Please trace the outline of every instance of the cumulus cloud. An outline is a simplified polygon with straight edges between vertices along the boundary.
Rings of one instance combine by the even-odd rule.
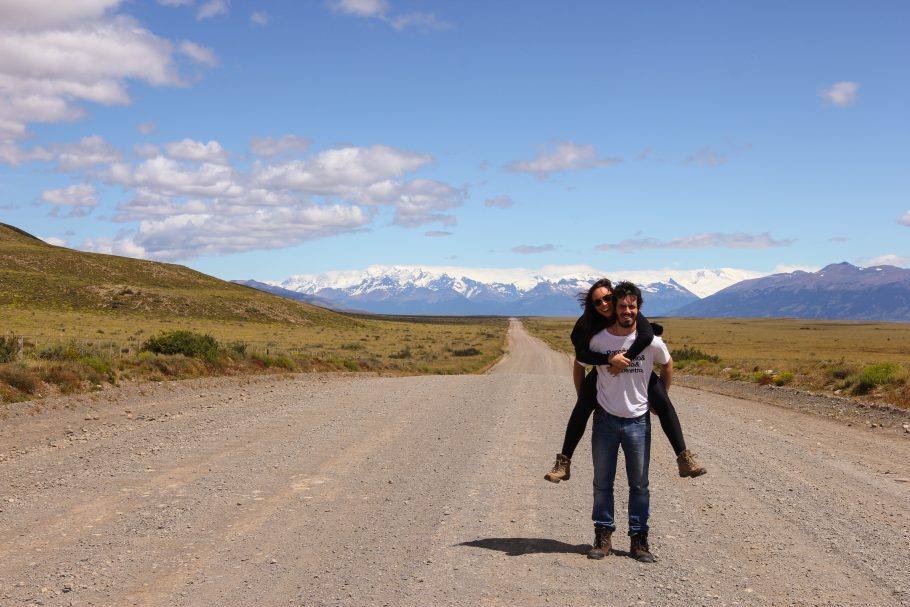
[[[488,198],[484,203],[484,206],[490,208],[507,208],[513,206],[514,203],[510,196],[506,195],[500,195],[492,198]]]
[[[213,50],[189,41],[181,41],[179,48],[180,52],[191,59],[195,62],[207,66],[217,66],[218,60]]]
[[[78,184],[66,188],[60,189],[45,190],[41,195],[41,200],[53,206],[51,214],[56,216],[60,207],[70,207],[69,217],[77,217],[87,215],[97,204],[97,192],[94,186],[87,184]]]
[[[756,234],[739,233],[706,233],[682,237],[667,241],[661,241],[652,238],[640,239],[630,239],[615,243],[606,243],[595,246],[595,250],[628,252],[651,249],[690,249],[713,248],[759,249],[788,246],[795,242],[789,239],[781,240],[774,240],[768,233]]]
[[[233,170],[227,166],[205,162],[197,167],[186,166],[173,159],[157,155],[142,162],[134,168],[124,163],[112,164],[104,176],[109,182],[131,187],[142,188],[165,195],[214,197],[221,196],[237,196],[243,191],[240,185],[235,182]]]
[[[910,210],[908,210],[899,220],[898,218],[898,223],[905,226],[910,226]]]
[[[901,267],[910,265],[910,257],[893,254],[884,255],[868,259],[862,265],[867,267],[871,267],[885,265],[889,265]]]
[[[726,162],[727,160],[727,156],[714,151],[708,146],[707,146],[700,149],[685,159],[684,164],[696,166],[717,166]]]
[[[250,146],[251,149],[256,155],[269,158],[292,152],[306,152],[312,142],[308,139],[293,135],[286,135],[280,138],[273,138],[269,137],[252,139]]]
[[[112,163],[101,175],[108,182],[134,191],[132,198],[118,204],[112,220],[122,223],[139,223],[136,233],[114,240],[95,240],[86,245],[92,250],[171,260],[214,254],[289,246],[314,238],[363,229],[379,216],[380,207],[392,210],[392,224],[411,229],[436,222],[449,227],[458,222],[450,210],[463,204],[468,191],[437,180],[415,178],[410,174],[432,162],[432,156],[381,145],[328,149],[304,158],[266,164],[258,161],[248,170],[234,168],[221,144],[188,139],[163,145],[163,155],[153,146],[146,146],[149,157],[137,161]],[[289,136],[279,139],[256,140],[250,146],[266,155],[305,147],[309,142],[299,137]],[[426,233],[431,236],[449,235],[440,231]]]
[[[263,26],[268,24],[270,19],[268,13],[259,11],[261,12],[255,12],[251,14],[250,19],[252,23]]]
[[[334,11],[342,14],[360,17],[379,17],[386,14],[389,9],[389,3],[385,0],[330,0],[329,5]]]
[[[387,180],[404,175],[432,162],[431,155],[398,150],[384,145],[375,145],[369,148],[349,147],[326,150],[307,160],[296,160],[259,168],[254,176],[256,182],[264,186],[286,188],[315,195],[351,197],[367,202],[374,197],[382,197],[384,189],[394,187],[393,183]]]
[[[170,143],[164,146],[167,154],[174,158],[188,160],[209,162],[219,164],[228,164],[227,153],[217,141],[211,140],[205,143],[186,138],[178,142]]]
[[[221,14],[225,14],[228,12],[229,4],[229,0],[210,0],[200,6],[197,13],[197,20],[203,20],[211,18]]]
[[[33,29],[50,28],[82,21],[97,19],[120,4],[122,0],[70,0],[62,3],[56,0],[29,0],[25,2],[14,2],[8,1],[0,2],[0,23],[11,29]]]
[[[59,168],[65,171],[77,170],[99,165],[113,163],[119,161],[121,157],[120,152],[111,144],[107,142],[99,135],[83,137],[77,144],[56,144],[51,146],[51,152],[56,156]]]
[[[554,251],[556,247],[551,244],[546,244],[544,245],[520,245],[512,248],[512,252],[520,254],[535,254]]]
[[[829,103],[839,107],[847,107],[855,103],[857,99],[859,84],[855,82],[847,81],[842,81],[824,89],[820,93],[821,97]]]
[[[221,255],[255,250],[283,248],[296,245],[309,240],[362,229],[370,222],[370,216],[358,207],[339,205],[322,206],[311,205],[297,208],[264,209],[241,217],[201,214],[172,215],[158,220],[142,221],[135,235],[129,238],[111,239],[88,239],[83,245],[85,250],[163,260],[179,260],[211,255]]]
[[[621,158],[611,158],[599,157],[593,145],[578,144],[568,141],[555,141],[548,147],[543,148],[535,159],[528,161],[513,161],[506,166],[506,170],[513,172],[533,173],[539,178],[543,179],[555,172],[574,170],[581,170],[612,166],[621,162]]]
[[[0,160],[11,162],[28,160],[28,154],[17,148],[15,141],[26,137],[28,124],[73,121],[85,116],[84,102],[108,105],[131,103],[127,85],[131,79],[155,86],[183,85],[175,58],[180,49],[171,42],[154,35],[134,19],[113,12],[120,4],[119,0],[74,0],[62,3],[49,0],[35,0],[30,2],[0,2],[0,153]],[[197,60],[201,58],[202,47],[196,47]]]

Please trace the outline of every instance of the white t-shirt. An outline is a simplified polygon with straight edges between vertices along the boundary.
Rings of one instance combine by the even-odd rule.
[[[661,338],[655,336],[651,344],[620,374],[616,376],[609,373],[607,365],[597,365],[597,403],[607,412],[618,417],[629,418],[638,417],[648,412],[648,384],[654,362],[665,364],[671,359],[666,345]],[[637,331],[625,337],[613,335],[606,328],[595,335],[590,342],[590,350],[610,355],[620,352],[626,352],[634,341]]]

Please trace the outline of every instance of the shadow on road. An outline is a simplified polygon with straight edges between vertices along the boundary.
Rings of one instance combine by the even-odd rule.
[[[539,553],[561,553],[586,554],[591,548],[590,544],[582,544],[574,545],[552,539],[542,538],[486,538],[465,542],[457,545],[476,547],[500,551],[510,556],[516,556]]]

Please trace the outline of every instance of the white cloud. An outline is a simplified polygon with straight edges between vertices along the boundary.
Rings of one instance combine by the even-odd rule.
[[[553,251],[557,248],[551,244],[546,244],[544,245],[520,245],[512,248],[512,252],[520,254],[535,254]]]
[[[304,152],[310,147],[311,140],[293,135],[286,135],[277,139],[269,137],[252,139],[250,146],[251,150],[257,155],[264,157],[274,157],[289,152]]]
[[[195,62],[207,66],[217,66],[218,60],[213,50],[189,41],[181,41],[179,48],[181,53],[191,59]]]
[[[445,237],[453,235],[453,232],[447,231],[427,231],[424,236],[431,237]]]
[[[252,23],[263,26],[268,24],[270,19],[268,13],[259,11],[261,12],[255,12],[251,14],[250,19]]]
[[[768,233],[756,234],[740,233],[705,233],[678,238],[668,241],[661,241],[652,238],[640,239],[630,239],[615,243],[606,243],[595,246],[595,250],[604,251],[615,250],[628,253],[639,250],[654,249],[690,249],[713,248],[760,249],[787,246],[791,245],[794,241],[789,239],[781,240],[774,240]]]
[[[39,0],[15,1],[5,0],[0,3],[0,22],[3,28],[16,29],[35,29],[50,28],[100,18],[107,12],[121,4],[121,0],[69,0],[62,2],[55,0]]]
[[[222,255],[256,250],[285,248],[318,238],[359,230],[368,224],[370,216],[358,207],[338,205],[324,206],[312,206],[263,210],[242,217],[198,214],[173,215],[159,220],[148,220],[141,222],[135,236],[116,240],[106,239],[89,239],[82,245],[86,250],[162,260],[181,260],[210,255]]]
[[[187,167],[172,159],[158,156],[144,161],[134,168],[124,163],[113,163],[105,175],[108,181],[126,186],[142,188],[166,195],[212,197],[222,196],[236,197],[244,191],[235,181],[232,169],[226,166],[206,162],[197,167]]]
[[[141,157],[148,158],[156,157],[160,155],[160,150],[158,146],[153,144],[139,144],[134,146],[133,150],[135,154]]]
[[[150,122],[146,122],[137,124],[136,128],[138,132],[144,135],[149,135],[154,133],[156,129],[156,125]]]
[[[484,202],[484,206],[490,208],[507,208],[513,206],[514,203],[510,196],[506,195],[502,195],[491,198],[489,198]]]
[[[158,3],[162,5],[175,7],[178,6],[188,6],[193,4],[195,0],[157,0]]]
[[[14,141],[0,139],[0,162],[15,166],[25,162],[36,160],[46,161],[53,159],[53,154],[44,148],[38,147],[28,150],[23,149]]]
[[[426,30],[431,29],[444,29],[449,26],[437,18],[434,14],[417,12],[397,15],[390,14],[391,6],[387,0],[329,0],[328,5],[335,12],[345,15],[369,19],[375,19],[385,22],[398,31],[410,27],[415,27]]]
[[[612,166],[621,162],[621,158],[599,158],[593,145],[578,144],[568,141],[555,141],[547,148],[543,148],[535,159],[528,161],[513,161],[506,166],[507,171],[532,173],[543,179],[547,177],[552,173],[570,170],[581,170]]]
[[[394,223],[404,227],[417,227],[430,223],[438,222],[448,226],[456,225],[457,221],[455,217],[441,212],[462,205],[466,196],[466,192],[441,182],[430,180],[416,180],[399,184],[394,189],[394,195],[387,200],[396,208]]]
[[[390,185],[386,180],[403,175],[432,162],[431,155],[398,150],[384,145],[375,145],[369,148],[347,147],[324,151],[307,160],[297,160],[257,169],[254,176],[256,182],[262,186],[284,188],[315,195],[351,197],[364,201],[382,195],[383,184]],[[367,188],[375,189],[368,195]]]
[[[13,142],[26,137],[28,124],[79,120],[86,113],[81,103],[95,103],[107,105],[131,103],[127,85],[130,80],[138,80],[153,86],[171,86],[183,84],[176,65],[174,45],[143,28],[134,18],[110,13],[121,3],[110,0],[74,0],[62,3],[44,0],[29,2],[0,2],[0,147],[3,161],[21,161],[23,153],[14,153]]]
[[[899,220],[898,218],[898,223],[899,223],[905,226],[910,226],[910,210],[908,210]]]
[[[42,240],[48,244],[62,247],[67,245],[67,241],[63,239],[56,237],[38,237]]]
[[[903,256],[895,254],[888,254],[868,259],[862,265],[866,267],[871,267],[885,265],[889,265],[901,267],[910,265],[910,257]]]
[[[839,107],[847,107],[855,103],[858,95],[859,83],[848,81],[841,81],[821,91],[820,96],[828,102]]]
[[[329,5],[333,10],[342,14],[360,17],[378,17],[386,14],[389,9],[389,3],[385,0],[330,0]]]
[[[211,140],[205,143],[186,138],[178,142],[169,143],[165,145],[165,150],[171,157],[184,160],[188,160],[209,162],[219,164],[228,164],[227,153],[217,141]]]
[[[197,20],[202,20],[211,18],[221,14],[225,14],[228,12],[229,4],[229,0],[210,0],[199,7],[197,14]]]
[[[113,145],[107,142],[99,135],[83,137],[78,144],[56,144],[51,146],[51,151],[57,158],[60,169],[66,171],[82,169],[102,164],[108,164],[120,161],[120,153]]]
[[[60,207],[70,207],[69,217],[78,217],[87,215],[97,204],[97,192],[93,185],[85,184],[78,184],[66,188],[60,189],[44,190],[41,195],[41,200],[55,207],[50,214],[56,216]]]
[[[683,163],[687,165],[704,166],[717,166],[726,162],[727,160],[727,156],[716,152],[707,146],[700,149],[690,156]]]

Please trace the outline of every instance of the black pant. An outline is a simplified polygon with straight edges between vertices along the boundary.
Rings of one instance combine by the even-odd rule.
[[[579,395],[568,422],[563,447],[561,453],[571,459],[574,451],[584,434],[588,419],[597,406],[596,391],[597,370],[593,368],[583,381]],[[649,408],[651,412],[658,416],[662,428],[674,451],[677,455],[686,449],[685,443],[678,416],[663,383],[653,371],[649,379],[648,392]]]

